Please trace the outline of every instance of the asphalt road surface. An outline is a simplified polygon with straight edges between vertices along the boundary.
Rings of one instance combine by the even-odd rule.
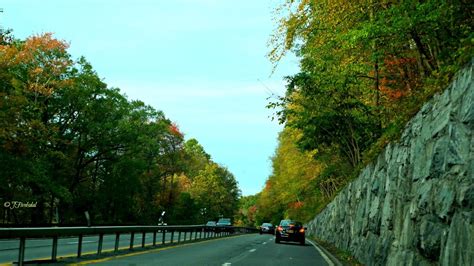
[[[52,239],[26,239],[25,257],[25,261],[50,259],[52,250]],[[15,239],[10,240],[0,240],[0,264],[11,263],[18,260],[19,240]],[[78,241],[78,237],[73,238],[60,238],[58,241],[58,250],[57,257],[74,257],[77,255]],[[86,236],[83,238],[82,251],[82,255],[97,253],[98,245],[98,236]],[[114,249],[115,241],[115,235],[104,235],[103,246],[103,252]],[[130,244],[130,234],[124,234],[120,236],[120,240],[119,249],[128,249]],[[142,239],[142,234],[135,234],[134,241],[134,247],[141,247]],[[151,245],[153,240],[153,235],[149,233],[145,236],[146,241],[146,245]],[[162,243],[162,234],[158,232],[156,240],[157,244]],[[170,233],[166,233],[164,241],[169,242],[171,235]],[[178,235],[177,231],[174,235],[174,240],[176,243],[178,239]],[[181,241],[183,241],[184,233],[181,233]],[[190,236],[188,232],[186,239],[189,240]],[[194,238],[194,234],[191,236]]]
[[[86,261],[78,263],[84,265],[166,265],[210,265],[229,266],[242,265],[249,266],[256,265],[260,266],[291,265],[333,265],[314,245],[307,240],[304,246],[298,243],[288,242],[283,242],[276,244],[272,235],[263,235],[251,234],[249,235],[240,235],[185,244],[138,252]]]

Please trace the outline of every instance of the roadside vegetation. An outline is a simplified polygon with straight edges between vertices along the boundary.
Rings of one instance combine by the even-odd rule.
[[[474,38],[472,4],[468,1],[381,1],[373,0],[351,1],[334,1],[288,0],[276,9],[277,27],[270,41],[269,59],[276,65],[287,52],[292,51],[299,57],[300,72],[287,77],[287,90],[285,95],[272,97],[267,107],[275,110],[275,118],[285,126],[278,139],[279,144],[272,159],[273,171],[260,193],[241,201],[240,213],[247,213],[246,223],[256,225],[269,221],[276,223],[286,216],[306,222],[320,212],[349,181],[358,175],[361,168],[376,157],[387,143],[398,138],[407,121],[416,113],[424,102],[445,87],[456,72],[473,57]],[[249,200],[255,203],[248,207]]]
[[[332,255],[336,257],[342,265],[355,266],[361,266],[364,265],[357,261],[357,259],[347,252],[339,249],[330,243],[324,241],[313,237],[311,237],[312,240],[316,242],[327,251]]]
[[[127,99],[118,89],[107,86],[84,58],[74,60],[67,51],[68,44],[48,34],[33,36],[23,40],[15,39],[9,30],[0,36],[0,203],[15,201],[34,204],[35,208],[2,208],[0,222],[3,226],[14,225],[86,225],[85,211],[90,215],[92,225],[157,224],[162,211],[167,211],[163,220],[169,224],[202,224],[209,219],[216,220],[219,216],[232,217],[237,210],[240,191],[233,175],[224,167],[212,161],[211,157],[195,139],[185,140],[182,132],[165,114],[139,101]]]

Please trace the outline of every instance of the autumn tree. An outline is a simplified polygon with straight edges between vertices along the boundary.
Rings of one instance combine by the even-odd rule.
[[[275,110],[276,116],[285,127],[284,132],[296,130],[300,136],[291,140],[301,152],[309,152],[321,168],[316,177],[308,186],[314,195],[308,203],[318,209],[331,199],[339,189],[357,174],[357,170],[374,156],[389,141],[397,138],[405,124],[424,102],[436,92],[444,88],[457,70],[473,57],[473,18],[468,1],[378,1],[374,0],[340,1],[285,0],[276,10],[276,29],[269,42],[270,47],[269,58],[276,65],[290,50],[299,57],[300,71],[287,77],[287,93],[267,105]],[[292,215],[305,218],[304,211],[294,211],[307,203],[276,207],[270,210],[265,208],[274,201],[281,200],[280,184],[288,185],[299,182],[298,169],[293,169],[286,182],[279,179],[282,160],[273,160],[273,171],[259,197],[258,216],[274,220],[279,216]],[[281,137],[277,154],[283,144]]]
[[[9,201],[38,202],[36,209],[3,209],[2,224],[85,224],[84,211],[89,212],[93,224],[156,224],[160,213],[166,209],[168,223],[194,223],[201,222],[200,206],[207,202],[215,203],[210,209],[219,214],[232,215],[237,208],[237,201],[240,194],[234,177],[228,170],[214,163],[196,140],[192,139],[186,142],[178,126],[160,112],[140,101],[129,101],[118,89],[108,87],[83,57],[73,61],[67,51],[68,44],[54,38],[50,33],[31,37],[23,41],[12,38],[3,38],[0,47],[0,163],[0,182],[5,185],[0,187],[0,200]],[[206,189],[205,184],[212,184],[213,194],[200,193]]]

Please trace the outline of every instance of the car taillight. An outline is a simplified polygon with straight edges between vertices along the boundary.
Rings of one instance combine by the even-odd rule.
[[[279,231],[283,231],[283,228],[280,226],[278,226],[277,230]]]
[[[299,231],[300,233],[304,233],[305,231],[304,227],[303,229],[302,227]]]

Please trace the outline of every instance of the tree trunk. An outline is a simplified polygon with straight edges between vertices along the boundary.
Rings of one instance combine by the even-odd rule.
[[[425,69],[426,74],[429,75],[436,67],[432,64],[432,59],[428,54],[422,42],[420,37],[414,28],[410,33],[414,42],[415,42],[418,51],[420,55],[420,57],[422,61],[422,65],[425,66],[426,64],[427,69]]]

